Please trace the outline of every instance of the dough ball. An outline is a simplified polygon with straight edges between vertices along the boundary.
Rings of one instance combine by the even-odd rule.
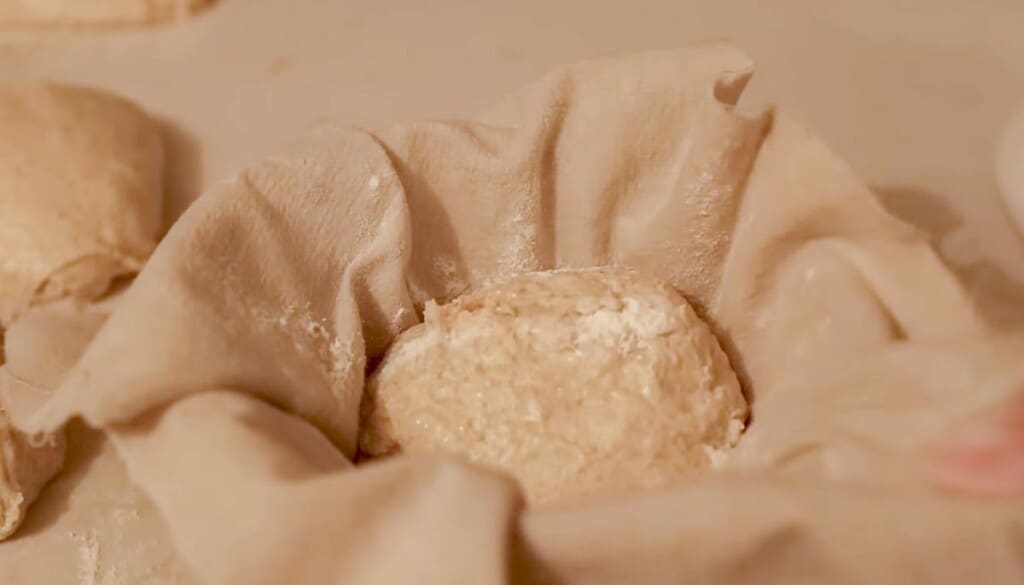
[[[526,273],[465,295],[446,305],[426,304],[425,321],[400,335],[368,382],[363,402],[360,449],[372,457],[398,452],[457,452],[478,463],[507,471],[519,480],[531,505],[586,495],[661,485],[691,470],[706,468],[738,440],[748,409],[739,383],[714,335],[683,298],[668,286],[637,273],[613,268]]]
[[[158,241],[162,200],[163,147],[158,126],[139,108],[123,99],[95,90],[45,83],[0,86],[0,212],[0,327],[29,305],[66,296],[90,300],[106,291],[114,277],[137,272]]]
[[[205,7],[212,0],[0,0],[0,25],[7,24],[52,26],[61,25],[107,26],[112,25],[145,25],[183,19]]]
[[[13,534],[23,520],[27,510],[44,486],[63,467],[65,444],[63,431],[58,434],[41,438],[38,442],[32,441],[27,436],[12,428],[6,412],[0,407],[0,541]]]

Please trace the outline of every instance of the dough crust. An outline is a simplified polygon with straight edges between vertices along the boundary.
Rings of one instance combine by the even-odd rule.
[[[161,217],[163,150],[159,128],[143,111],[124,99],[91,89],[46,83],[0,86],[0,208],[0,329],[29,305],[68,296],[90,300],[106,291],[114,277],[137,272],[157,243]]]
[[[0,25],[7,24],[52,26],[59,25],[107,26],[112,25],[145,25],[183,19],[205,7],[212,0],[0,0]]]
[[[723,450],[736,444],[748,410],[740,385],[714,335],[683,298],[670,287],[635,272],[612,268],[527,273],[463,296],[444,306],[427,303],[424,322],[401,334],[368,382],[362,409],[361,450],[372,457],[398,452],[457,452],[480,464],[508,471],[518,478],[531,505],[590,494],[661,485],[688,471],[711,466]]]
[[[30,441],[29,437],[12,428],[6,412],[0,407],[0,540],[7,538],[20,526],[27,510],[44,486],[63,466],[65,451],[64,432],[48,436],[37,442]]]

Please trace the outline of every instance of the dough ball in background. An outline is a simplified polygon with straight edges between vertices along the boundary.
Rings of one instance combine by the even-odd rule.
[[[20,365],[68,365],[78,358],[75,352],[46,343],[46,336],[32,335],[47,328],[63,329],[62,322],[46,312],[57,300],[90,301],[107,292],[115,277],[137,273],[155,246],[159,236],[162,201],[163,148],[159,128],[142,110],[124,99],[96,90],[45,83],[0,86],[0,367],[0,386],[25,383],[54,387],[57,379],[29,380],[17,375]],[[13,428],[7,412],[0,405],[0,541],[14,533],[42,488],[63,466],[65,447],[64,432],[32,439]],[[33,305],[44,305],[42,313],[32,311]],[[61,307],[77,315],[75,306]],[[4,400],[12,398],[6,386]]]
[[[75,26],[147,25],[183,19],[209,5],[212,0],[0,0],[0,27],[5,24],[47,26]]]
[[[159,126],[131,102],[97,90],[47,83],[0,85],[0,291],[0,329],[27,306],[64,297],[91,300],[105,292],[114,278],[138,272],[158,241],[162,200],[163,150]]]
[[[29,507],[47,482],[61,470],[64,461],[65,443],[63,431],[34,441],[12,427],[5,411],[0,406],[0,541],[11,535],[21,524]]]
[[[667,285],[624,269],[601,268],[529,273],[468,293],[443,306],[427,303],[425,321],[400,335],[368,382],[363,401],[360,447],[365,455],[378,456],[399,452],[456,452],[479,464],[506,470],[519,480],[531,505],[589,495],[662,485],[692,470],[707,468],[739,439],[748,408],[735,374],[715,337],[682,296]]]

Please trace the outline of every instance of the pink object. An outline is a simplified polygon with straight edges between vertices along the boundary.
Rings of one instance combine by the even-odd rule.
[[[978,495],[1001,496],[1024,496],[1024,386],[1021,391],[991,425],[973,430],[934,450],[930,468],[933,480],[942,488]]]

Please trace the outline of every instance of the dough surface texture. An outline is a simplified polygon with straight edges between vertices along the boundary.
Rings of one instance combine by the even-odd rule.
[[[114,277],[136,273],[157,243],[160,227],[162,196],[163,149],[159,127],[140,109],[128,101],[97,90],[46,83],[0,86],[0,211],[0,329],[30,305],[66,297],[91,300],[106,291]]]
[[[713,333],[673,288],[635,272],[614,268],[527,273],[471,292],[445,305],[426,304],[424,321],[401,334],[369,380],[363,400],[360,448],[365,455],[378,456],[400,452],[454,452],[482,465],[507,471],[518,479],[530,504],[543,504],[585,496],[663,485],[692,470],[710,467],[740,436],[748,408],[741,387]]]
[[[7,24],[46,26],[80,25],[86,26],[149,25],[186,18],[209,4],[211,0],[0,0],[0,25]]]

